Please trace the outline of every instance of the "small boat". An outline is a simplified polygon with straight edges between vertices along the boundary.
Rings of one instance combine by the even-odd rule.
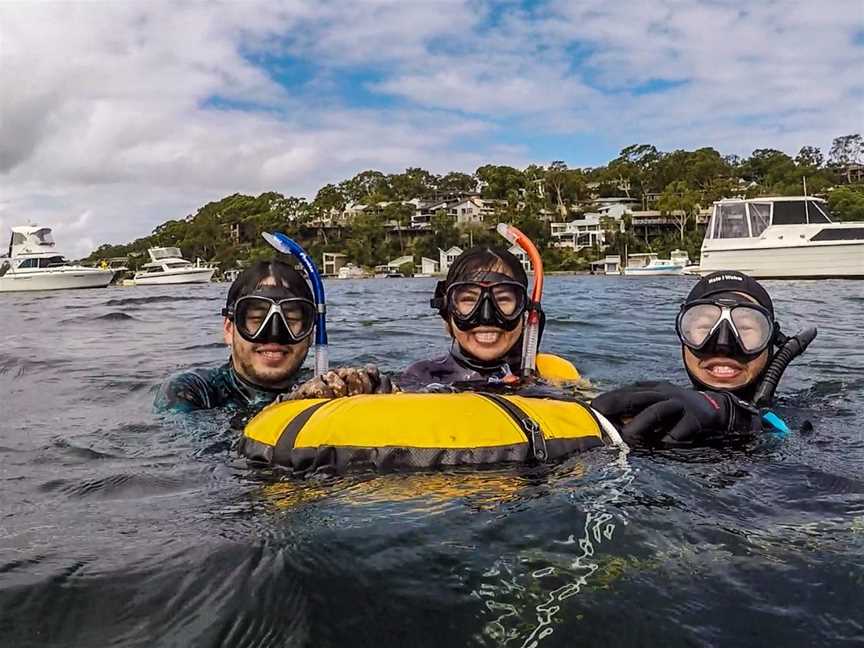
[[[637,266],[629,266],[623,270],[626,276],[650,276],[679,275],[683,274],[685,266],[689,264],[689,258],[686,252],[682,250],[673,250],[669,259],[661,259],[654,257],[649,257],[648,261],[645,265]]]
[[[113,270],[106,268],[93,268],[71,263],[56,251],[51,228],[32,226],[11,227],[12,233],[7,257],[0,259],[0,292],[11,292],[95,288],[104,288],[109,284],[114,276]]]
[[[336,278],[341,280],[344,279],[361,279],[366,278],[370,275],[362,268],[350,263],[349,263],[339,269]]]
[[[134,276],[135,285],[168,285],[194,283],[209,283],[217,268],[207,265],[198,263],[194,264],[182,258],[180,249],[175,247],[161,247],[157,248],[150,248],[148,252],[152,261],[144,265]]]
[[[702,246],[699,272],[703,275],[722,270],[738,270],[756,278],[864,278],[864,222],[832,222],[826,201],[810,196],[793,196],[715,201]]]

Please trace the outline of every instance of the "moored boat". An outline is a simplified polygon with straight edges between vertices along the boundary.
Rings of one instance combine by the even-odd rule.
[[[826,201],[813,197],[799,196],[716,201],[703,242],[699,272],[704,275],[715,271],[736,270],[758,278],[864,278],[864,222],[832,222]]]
[[[56,250],[51,227],[18,226],[13,228],[8,251],[8,257],[0,259],[0,292],[12,292],[96,288],[104,288],[110,283],[114,275],[112,269],[88,267],[72,263]]]
[[[208,265],[194,264],[182,258],[180,249],[175,247],[163,247],[159,248],[150,248],[148,252],[152,261],[144,265],[134,276],[135,285],[168,285],[194,283],[209,283],[217,268]]]

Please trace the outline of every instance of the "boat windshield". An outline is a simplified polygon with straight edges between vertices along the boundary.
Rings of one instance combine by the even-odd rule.
[[[54,246],[55,244],[50,228],[42,228],[33,233],[32,236],[37,239],[40,245]]]
[[[164,248],[153,248],[150,250],[150,254],[153,260],[156,261],[169,258],[180,258],[182,257],[180,249],[176,247],[166,247]]]
[[[749,203],[751,233],[753,237],[757,237],[761,235],[766,228],[770,225],[771,219],[771,203]]]
[[[44,268],[57,267],[62,266],[67,264],[69,262],[62,256],[52,256],[48,257],[39,259],[39,267]]]
[[[749,232],[746,217],[746,212],[745,203],[741,202],[723,203],[715,206],[714,221],[712,229],[714,238],[720,239],[749,237]]]
[[[191,262],[183,260],[185,261],[180,261],[165,263],[165,266],[170,269],[173,268],[182,268],[191,265]]]

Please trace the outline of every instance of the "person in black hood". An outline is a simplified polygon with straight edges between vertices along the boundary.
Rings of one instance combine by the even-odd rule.
[[[603,394],[594,399],[591,405],[619,426],[626,441],[633,443],[659,443],[667,445],[687,445],[716,433],[754,431],[764,426],[763,413],[752,402],[760,389],[777,348],[788,342],[775,319],[773,303],[767,291],[753,278],[737,271],[720,271],[703,277],[692,289],[682,305],[676,320],[676,331],[681,341],[683,364],[693,386],[689,389],[662,382],[646,382],[628,386]]]
[[[756,280],[739,272],[716,272],[701,279],[687,295],[676,322],[676,331],[681,341],[685,369],[695,388],[726,391],[746,400],[752,399],[777,345],[783,340],[779,324],[775,321],[773,303],[768,293]]]
[[[445,280],[438,282],[430,304],[439,314],[451,339],[450,354],[439,358],[417,362],[409,366],[400,378],[400,384],[407,388],[418,388],[433,385],[451,385],[458,382],[515,382],[521,370],[525,316],[530,304],[528,293],[528,277],[519,259],[506,250],[492,247],[475,247],[464,252],[452,263]],[[538,354],[537,369],[539,377],[554,380],[579,381],[578,371],[567,360],[548,354]],[[541,310],[540,330],[541,338],[545,319]]]

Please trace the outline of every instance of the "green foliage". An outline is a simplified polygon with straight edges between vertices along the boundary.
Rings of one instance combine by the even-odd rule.
[[[167,220],[146,236],[124,245],[100,245],[86,260],[93,262],[110,257],[128,256],[132,269],[149,260],[146,253],[149,247],[177,246],[189,260],[197,257],[217,263],[223,271],[274,254],[261,238],[261,232],[279,230],[295,238],[318,260],[324,251],[345,252],[352,262],[372,268],[397,255],[412,254],[438,259],[438,249],[474,244],[502,245],[493,227],[499,222],[510,222],[524,231],[543,252],[550,269],[580,269],[602,250],[580,252],[548,248],[550,237],[546,219],[569,220],[574,212],[591,210],[593,198],[624,195],[638,200],[647,194],[660,194],[656,207],[677,219],[678,230],[652,239],[651,246],[665,255],[674,247],[684,247],[693,258],[701,245],[701,233],[692,222],[696,210],[724,197],[771,195],[801,195],[805,178],[809,194],[828,194],[830,207],[838,219],[864,220],[864,189],[852,184],[854,169],[864,155],[864,141],[859,133],[835,138],[826,162],[819,148],[804,145],[794,158],[776,149],[757,149],[747,158],[724,156],[711,147],[664,152],[647,143],[627,146],[607,165],[588,169],[569,168],[563,160],[545,166],[533,164],[522,170],[506,165],[483,165],[473,175],[455,171],[439,176],[414,166],[394,175],[369,169],[339,183],[322,186],[311,203],[305,199],[268,191],[257,196],[234,194],[202,206],[195,214]],[[453,217],[444,212],[432,216],[430,229],[414,230],[407,228],[416,207],[406,202],[415,199],[439,199],[448,194],[474,192],[479,184],[484,199],[495,201],[484,223],[457,228]],[[626,242],[631,253],[648,248],[644,240],[612,230],[607,238],[612,253]],[[343,212],[349,203],[367,206],[363,212],[345,223]],[[339,225],[320,226],[321,222]]]
[[[864,185],[840,186],[829,193],[828,197],[828,201],[832,216],[835,220],[844,221],[864,221]]]

